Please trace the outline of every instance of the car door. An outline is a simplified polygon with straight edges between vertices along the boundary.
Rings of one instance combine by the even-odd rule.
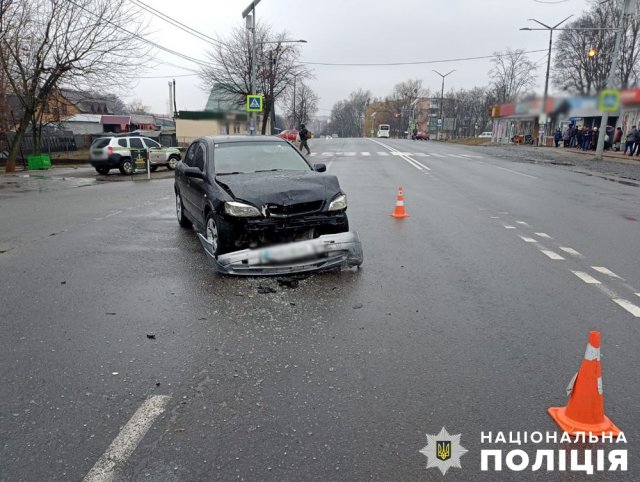
[[[153,140],[148,138],[142,138],[149,151],[149,157],[152,164],[162,164],[166,161],[163,157],[163,153],[160,144]]]
[[[176,166],[176,181],[184,208],[192,218],[200,219],[193,202],[193,196],[191,192],[191,179],[185,175],[185,169],[194,167],[195,153],[198,146],[198,142],[193,142],[187,150],[183,160]]]
[[[204,213],[206,201],[206,180],[197,178],[189,178],[190,185],[189,187],[189,191],[192,196],[192,202],[197,216],[204,222]],[[204,142],[196,142],[193,163],[194,167],[198,168],[202,173],[206,174],[206,150]]]

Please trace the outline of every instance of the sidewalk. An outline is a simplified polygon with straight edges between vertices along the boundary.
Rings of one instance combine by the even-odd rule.
[[[514,162],[524,162],[563,167],[577,172],[595,174],[605,179],[617,181],[626,184],[640,187],[640,157],[629,157],[619,152],[605,151],[602,161],[595,160],[595,152],[563,147],[542,147],[508,144],[485,144],[477,147],[477,149],[496,157],[510,160]]]

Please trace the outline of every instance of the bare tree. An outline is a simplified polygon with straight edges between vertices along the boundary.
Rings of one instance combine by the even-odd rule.
[[[124,112],[128,114],[139,114],[143,115],[145,114],[149,114],[151,110],[148,106],[144,105],[140,99],[137,99],[125,105]]]
[[[456,91],[450,91],[446,96],[453,101],[448,103],[448,111],[447,116],[455,118],[456,135],[463,137],[474,136],[479,132],[487,130],[490,124],[490,108],[496,102],[490,88],[486,87],[475,87],[469,90],[463,89]]]
[[[289,87],[293,84],[295,78],[302,80],[311,76],[309,70],[298,62],[300,54],[298,45],[283,42],[286,38],[286,32],[275,34],[266,25],[258,24],[256,28],[256,66],[258,91],[264,95],[264,106],[261,132],[265,135],[267,122],[277,98]],[[205,89],[210,92],[213,87],[219,90],[218,94],[225,95],[232,105],[243,106],[247,95],[251,93],[251,67],[252,63],[251,40],[246,29],[236,27],[229,36],[207,52],[207,66],[202,68],[200,76]]]
[[[13,171],[22,140],[30,124],[34,135],[34,149],[38,149],[39,139],[36,133],[39,116],[56,88],[64,85],[87,90],[101,86],[122,85],[134,75],[132,64],[139,68],[144,65],[149,50],[143,40],[145,27],[135,9],[127,0],[11,0],[3,16],[3,29],[0,35],[0,67],[4,73],[11,93],[18,97],[23,109],[11,147],[7,164],[7,171]]]
[[[401,82],[395,85],[392,94],[385,100],[394,113],[393,117],[392,127],[394,131],[401,133],[408,128],[409,122],[413,119],[415,111],[415,104],[421,98],[429,95],[429,91],[422,86],[422,80],[416,79],[416,80],[411,79]]]
[[[561,32],[556,43],[556,53],[554,59],[553,83],[561,89],[572,93],[585,96],[592,95],[605,88],[612,61],[612,56],[615,44],[615,30],[605,30],[615,28],[621,15],[622,2],[609,1],[611,2],[595,2],[589,10],[567,27],[585,29],[586,30],[566,30]],[[637,81],[640,50],[640,17],[637,10],[635,15],[625,16],[623,25],[624,33],[621,44],[620,64],[616,66],[616,86],[624,89]],[[589,50],[595,55],[588,55]]]
[[[371,92],[359,89],[351,93],[348,99],[340,101],[333,106],[331,114],[331,120],[329,124],[329,129],[340,134],[343,137],[358,137],[363,135],[364,125],[364,117],[367,106],[371,99]]]
[[[529,60],[524,50],[520,49],[513,50],[508,48],[505,52],[494,52],[494,56],[491,60],[493,66],[489,72],[491,79],[491,86],[499,103],[513,102],[522,94],[535,85],[536,77],[536,67],[534,63]]]
[[[288,125],[294,128],[298,128],[301,123],[307,123],[313,115],[317,112],[319,97],[308,85],[303,82],[294,82],[295,87],[286,91],[285,99],[286,105],[286,116]]]

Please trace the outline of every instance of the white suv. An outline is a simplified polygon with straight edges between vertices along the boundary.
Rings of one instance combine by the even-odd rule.
[[[111,169],[118,168],[123,175],[132,173],[131,150],[148,150],[151,163],[150,170],[154,171],[162,164],[172,171],[181,158],[181,153],[177,148],[163,147],[156,141],[147,137],[139,136],[114,136],[101,137],[95,140],[90,147],[90,160],[91,164],[99,174],[106,175]]]

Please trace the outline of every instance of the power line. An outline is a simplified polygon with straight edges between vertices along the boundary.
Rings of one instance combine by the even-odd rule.
[[[300,62],[303,64],[309,65],[332,66],[351,66],[355,67],[382,66],[418,65],[440,63],[464,61],[484,59],[490,59],[495,57],[495,55],[488,55],[484,56],[448,59],[434,60],[423,61],[407,62],[376,63],[340,63],[318,62]],[[547,52],[547,49],[541,49],[539,50],[525,51],[524,54],[543,52]]]
[[[129,0],[130,2],[179,29],[203,41],[217,45],[224,45],[224,43],[205,34],[179,21],[174,19],[162,12],[146,4],[139,0]]]
[[[121,31],[125,32],[134,37],[161,50],[204,67],[208,67],[208,64],[202,61],[165,47],[145,38],[142,36],[125,29],[121,26],[114,23],[107,19],[101,17],[97,14],[78,4],[72,0],[67,0],[72,4],[97,18],[111,25],[116,27]]]

